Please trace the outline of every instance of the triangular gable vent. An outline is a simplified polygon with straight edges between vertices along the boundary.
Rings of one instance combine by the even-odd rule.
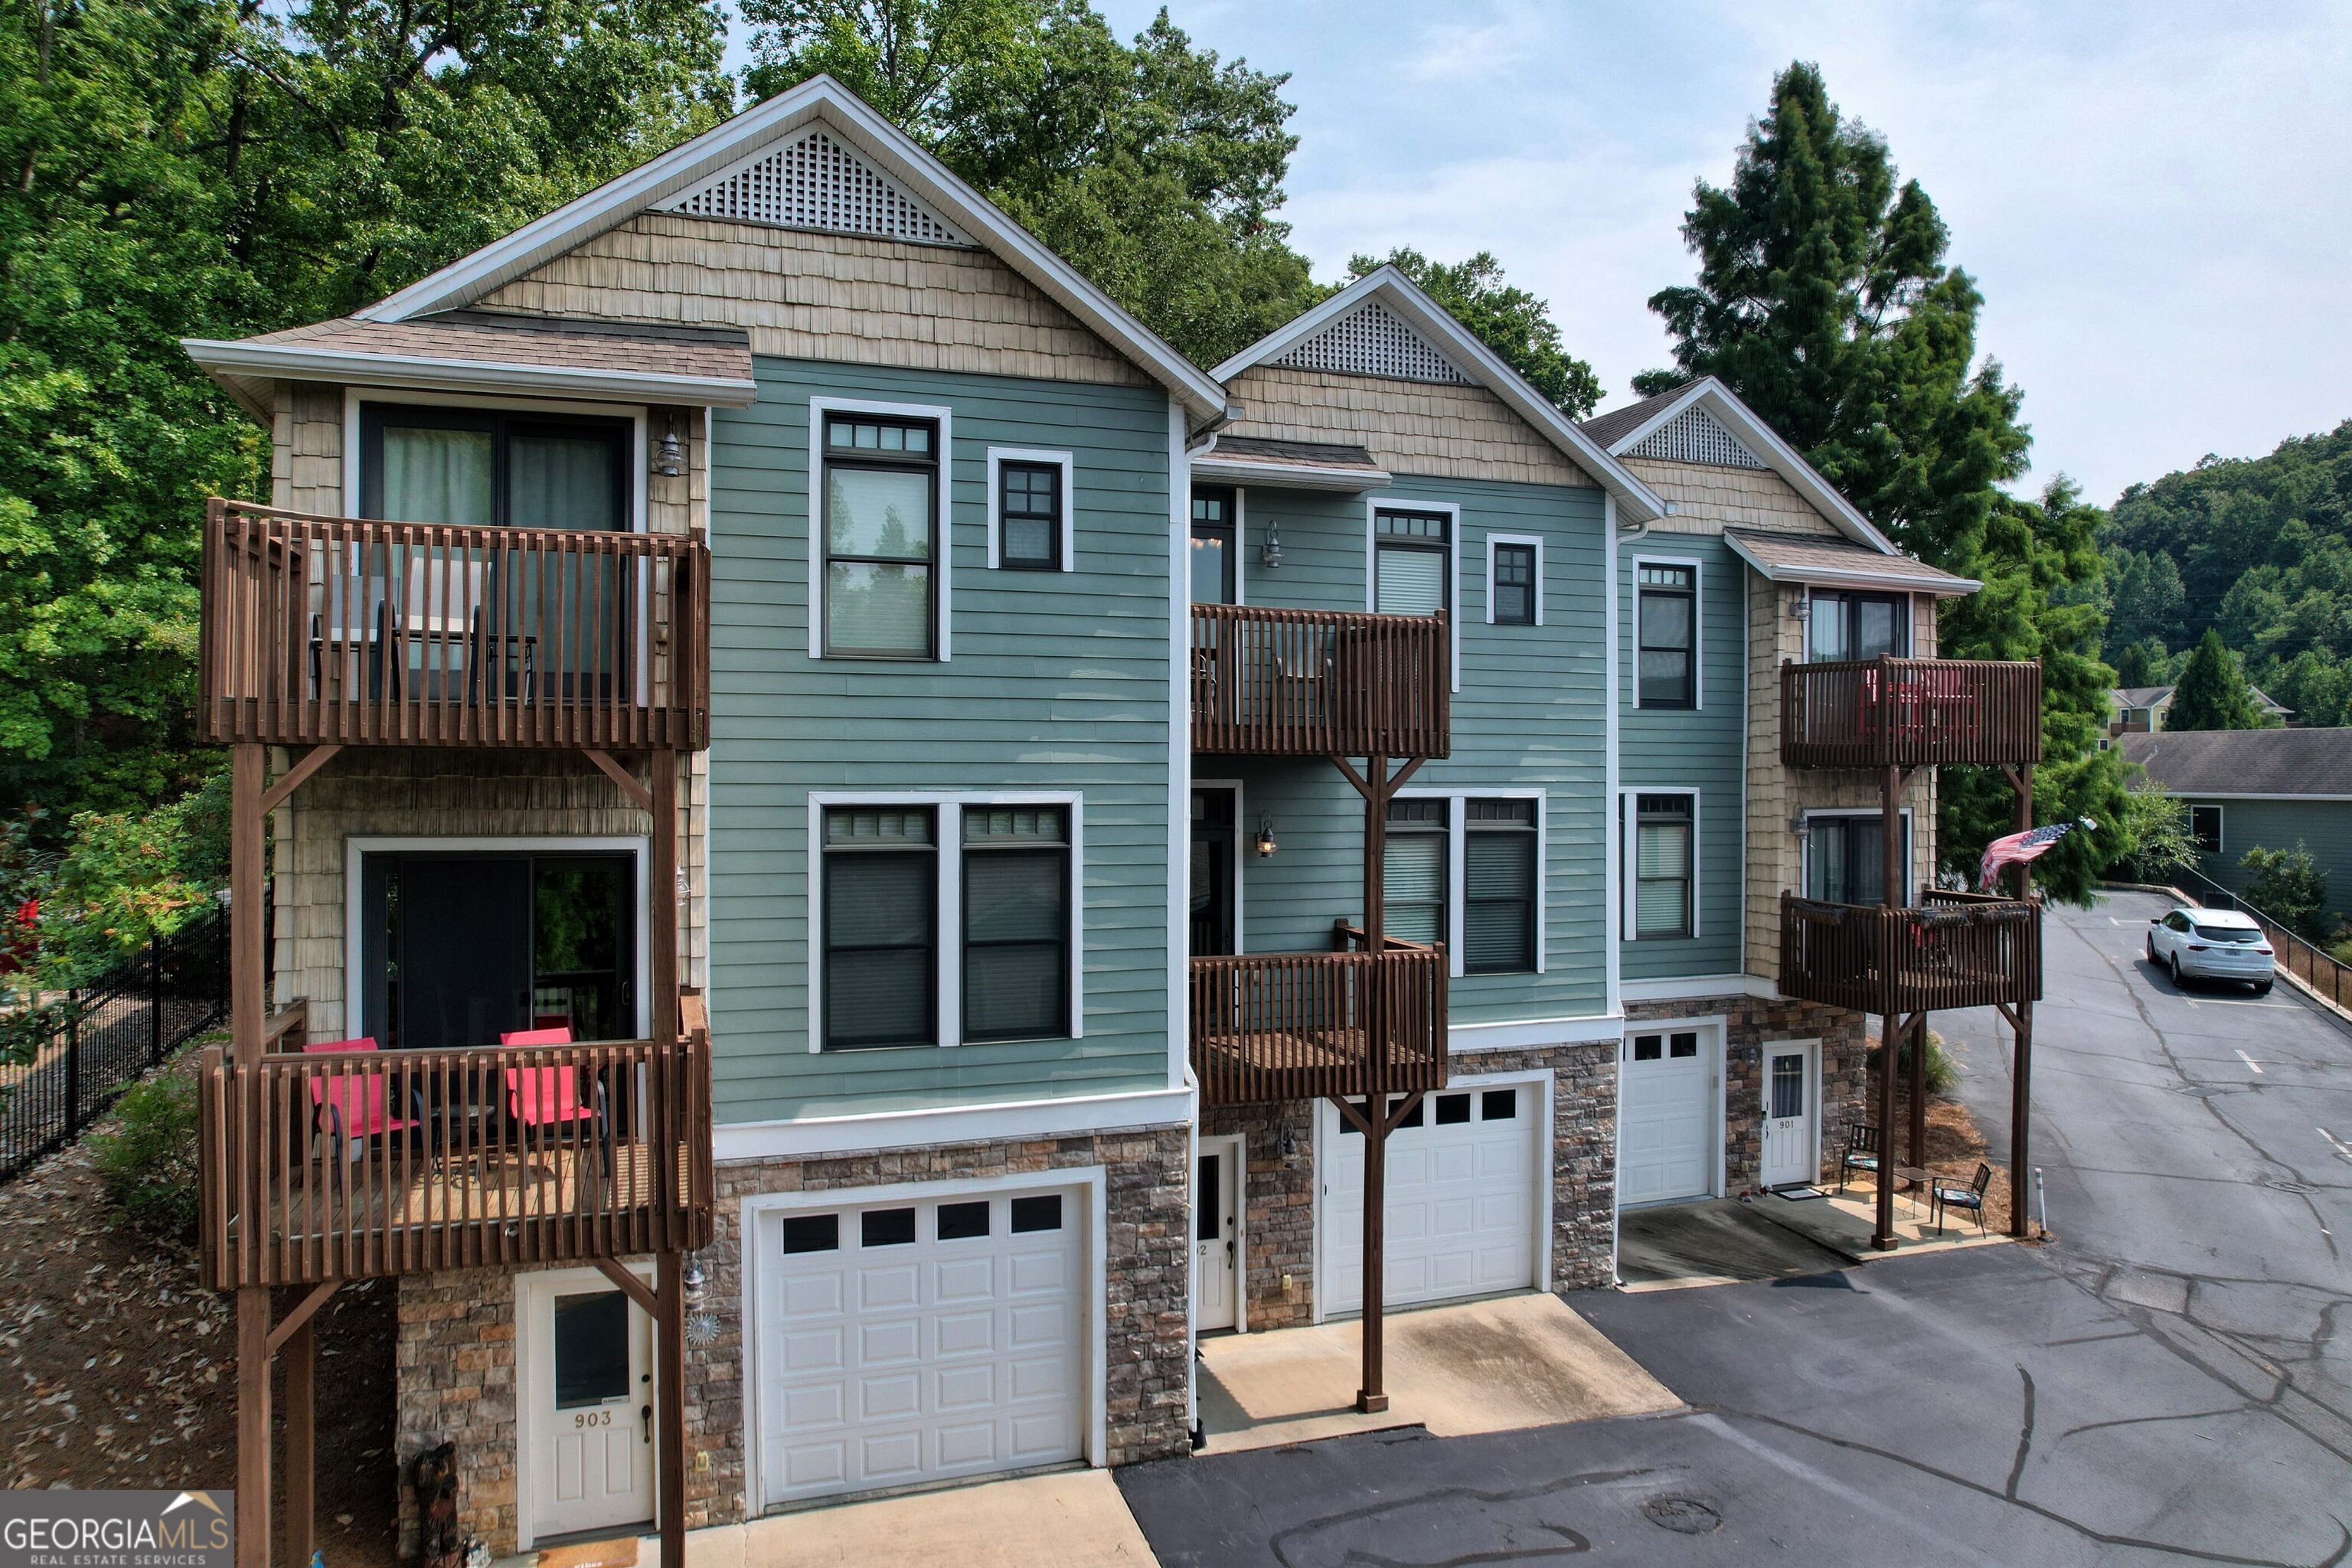
[[[1470,379],[1415,331],[1374,300],[1301,342],[1272,363],[1290,367],[1428,383],[1471,384]]]
[[[1701,406],[1689,406],[1628,452],[1626,456],[1664,459],[1693,464],[1762,470],[1768,466]]]
[[[764,152],[659,205],[661,209],[698,216],[799,229],[824,230],[918,244],[968,247],[975,242],[932,207],[823,129],[818,129]]]

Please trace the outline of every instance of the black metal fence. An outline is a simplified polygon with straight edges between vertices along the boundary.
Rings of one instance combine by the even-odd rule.
[[[219,1024],[227,1015],[228,976],[226,920],[214,910],[167,939],[152,940],[142,955],[127,960],[85,988],[23,999],[18,1009],[0,1019],[0,1041],[20,1048],[18,1058],[0,1067],[0,1183],[12,1180],[46,1155],[71,1142],[114,1102],[126,1087],[194,1036]]]

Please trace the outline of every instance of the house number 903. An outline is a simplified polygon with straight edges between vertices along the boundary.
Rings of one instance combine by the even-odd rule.
[[[575,1413],[575,1428],[583,1428],[612,1425],[613,1417],[610,1410]]]

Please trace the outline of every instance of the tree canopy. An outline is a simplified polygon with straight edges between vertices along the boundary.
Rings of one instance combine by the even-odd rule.
[[[2209,627],[2189,655],[2178,681],[2163,726],[2168,730],[2189,731],[2245,730],[2264,727],[2264,718],[2254,701],[2238,658],[2225,645],[2220,632]]]
[[[1981,594],[1947,602],[1938,628],[1939,650],[1953,657],[2044,659],[2044,767],[2036,792],[2044,819],[2092,816],[2099,830],[2072,835],[2034,868],[2045,886],[2078,897],[2124,841],[2121,763],[2095,747],[2114,675],[2100,660],[2098,516],[2063,479],[2034,502],[2008,496],[2000,487],[2025,473],[2031,436],[2019,419],[2022,395],[1977,348],[1981,296],[1970,276],[1948,261],[1948,229],[1919,182],[1901,180],[1885,140],[1840,112],[1817,67],[1800,61],[1775,79],[1769,110],[1751,124],[1727,187],[1698,182],[1682,234],[1698,263],[1696,283],[1660,289],[1649,301],[1672,336],[1675,367],[1638,377],[1635,389],[1653,394],[1704,374],[1724,380],[1898,544],[1922,559],[1986,584]],[[1940,839],[1949,860],[1967,863],[2011,821],[2005,783],[1953,770],[1940,795]]]
[[[1566,352],[1548,302],[1529,290],[1507,283],[1501,263],[1492,253],[1482,250],[1462,263],[1448,265],[1433,261],[1412,247],[1397,247],[1382,258],[1357,254],[1349,262],[1350,278],[1361,279],[1384,265],[1393,266],[1429,294],[1570,419],[1589,416],[1601,394],[1599,381],[1588,363]]]

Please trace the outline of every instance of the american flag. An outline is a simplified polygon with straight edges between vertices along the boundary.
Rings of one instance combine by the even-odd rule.
[[[2037,858],[2077,825],[2071,821],[2049,825],[1997,838],[1987,846],[1980,863],[1979,889],[1990,889],[1999,871],[2009,866],[2028,864]]]

